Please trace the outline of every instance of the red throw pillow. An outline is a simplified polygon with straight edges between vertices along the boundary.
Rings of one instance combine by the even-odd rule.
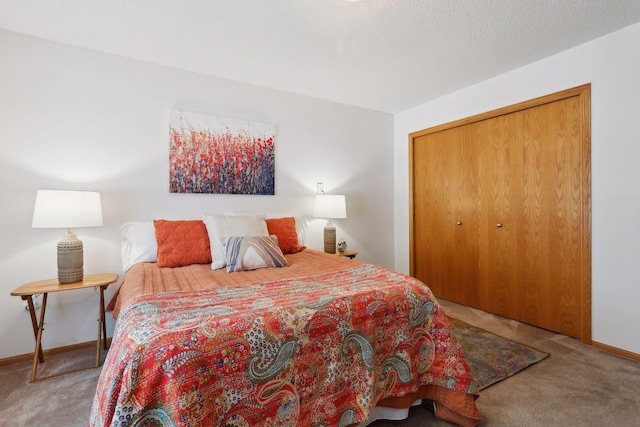
[[[299,252],[307,248],[306,247],[298,245],[298,235],[297,235],[295,218],[291,217],[283,217],[285,218],[266,219],[267,226],[269,235],[275,235],[278,240],[278,245],[284,254],[289,254]]]
[[[155,233],[158,248],[157,255],[157,263],[159,267],[175,267],[184,266],[192,264],[204,264],[211,263],[211,255],[209,239],[206,227],[202,220],[186,220],[180,221],[154,220]]]

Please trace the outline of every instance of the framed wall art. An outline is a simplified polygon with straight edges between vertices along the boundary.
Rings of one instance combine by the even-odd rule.
[[[275,195],[275,125],[184,111],[170,110],[170,129],[169,166],[170,192],[175,193],[244,194],[251,195]]]

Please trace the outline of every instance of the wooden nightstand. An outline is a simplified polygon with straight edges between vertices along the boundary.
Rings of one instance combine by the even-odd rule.
[[[58,279],[53,279],[33,282],[24,284],[13,291],[11,295],[18,296],[27,301],[32,323],[36,343],[32,368],[30,382],[36,381],[36,374],[38,361],[44,362],[44,358],[41,343],[48,293],[66,291],[87,288],[100,288],[100,299],[98,331],[96,358],[96,363],[94,367],[100,366],[100,352],[102,344],[107,350],[107,343],[105,317],[104,290],[112,283],[118,281],[118,275],[114,273],[105,273],[107,274],[87,275],[84,276],[83,281],[74,283],[64,284],[59,284]],[[39,324],[36,318],[35,309],[32,296],[38,294],[43,294]],[[74,372],[88,368],[82,368],[70,372]]]
[[[345,251],[341,253],[337,251],[335,254],[339,256],[347,257],[351,259],[355,258],[358,252],[354,251]]]

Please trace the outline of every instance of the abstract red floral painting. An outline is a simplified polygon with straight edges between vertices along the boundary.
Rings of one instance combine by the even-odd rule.
[[[275,195],[275,125],[184,111],[170,110],[170,129],[169,166],[170,192],[175,193],[244,194],[257,195]]]

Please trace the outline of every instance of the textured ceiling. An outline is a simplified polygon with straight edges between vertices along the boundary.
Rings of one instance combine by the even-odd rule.
[[[640,0],[362,0],[358,2],[337,0],[0,0],[0,28],[104,52],[262,86],[387,112],[398,112],[583,43],[640,21]]]

